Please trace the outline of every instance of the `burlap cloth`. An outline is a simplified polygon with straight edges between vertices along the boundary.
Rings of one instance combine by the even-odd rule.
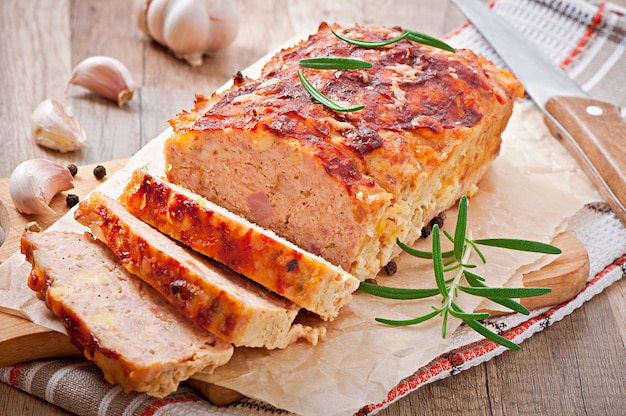
[[[544,51],[593,97],[610,101],[626,109],[626,85],[624,81],[626,30],[626,10],[608,3],[591,4],[582,1],[498,0],[493,5],[494,10]],[[120,388],[107,383],[96,366],[84,360],[49,360],[15,365],[0,369],[0,380],[74,413],[84,415],[218,415],[290,414],[262,402],[247,398],[227,407],[219,408],[206,401],[192,389],[183,385],[176,392],[163,399],[152,398],[143,394],[124,394]],[[586,285],[576,297],[561,305],[533,311],[530,316],[515,314],[490,320],[487,325],[518,343],[567,315],[626,274],[626,229],[603,202],[585,204],[568,222],[566,230],[581,240],[588,251],[590,262],[590,274]],[[398,399],[428,383],[453,375],[463,370],[482,363],[505,351],[503,347],[486,340],[471,330],[461,327],[453,334],[450,349],[397,384],[380,403],[364,403],[358,414],[373,414]],[[465,25],[450,35],[447,40],[454,46],[471,48],[504,67],[503,62],[471,25]]]

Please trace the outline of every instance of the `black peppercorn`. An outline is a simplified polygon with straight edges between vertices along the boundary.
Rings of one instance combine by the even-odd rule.
[[[370,284],[377,285],[378,285],[378,283],[376,279],[372,278],[368,278],[364,280],[366,281],[365,282]]]
[[[93,172],[94,176],[98,179],[101,179],[105,177],[106,175],[106,169],[105,167],[101,165],[97,165],[94,169]]]
[[[384,267],[386,274],[390,276],[395,274],[397,271],[397,264],[393,261],[389,261]]]
[[[433,218],[430,222],[430,226],[433,227],[435,226],[433,225],[438,225],[440,229],[442,227],[444,223],[445,215],[444,213],[440,213],[439,215]]]
[[[77,166],[74,164],[69,164],[68,163],[67,168],[73,177],[77,175],[78,170]]]
[[[66,197],[66,205],[70,208],[74,206],[79,203],[79,198],[77,195],[73,194],[68,194]]]

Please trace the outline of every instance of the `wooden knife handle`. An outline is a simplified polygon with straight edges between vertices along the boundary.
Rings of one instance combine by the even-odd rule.
[[[574,156],[621,222],[626,226],[626,123],[622,117],[618,107],[606,102],[589,98],[579,97],[552,97],[546,104],[546,110],[552,116],[554,120],[547,117],[547,124],[552,134],[556,136]]]

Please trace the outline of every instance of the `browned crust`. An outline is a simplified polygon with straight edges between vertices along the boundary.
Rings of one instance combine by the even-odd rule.
[[[348,191],[354,194],[358,191],[356,185],[372,186],[376,183],[395,195],[405,186],[404,180],[413,181],[414,171],[403,172],[408,165],[418,171],[446,160],[448,150],[456,146],[461,132],[484,122],[498,105],[506,105],[523,95],[523,88],[510,71],[497,68],[490,62],[468,50],[461,49],[454,53],[418,44],[406,39],[383,48],[369,49],[348,44],[335,37],[327,24],[322,23],[318,32],[302,42],[275,55],[264,67],[258,80],[243,78],[231,89],[209,99],[199,96],[193,113],[183,113],[171,122],[177,133],[231,129],[250,131],[266,131],[278,137],[296,140],[323,164],[328,174],[341,181]],[[299,60],[315,56],[339,56],[365,60],[373,64],[373,68],[354,71],[328,71],[303,68],[298,65]],[[300,69],[321,92],[337,101],[366,105],[362,111],[345,113],[332,111],[315,102],[300,84],[297,73]],[[335,25],[334,29],[349,37],[376,41],[389,39],[400,34],[401,29],[356,25],[344,28]],[[345,129],[337,128],[342,123],[348,123],[354,127]],[[262,99],[242,99],[251,94]],[[395,167],[396,173],[390,173],[387,167]],[[458,133],[446,134],[450,130]]]

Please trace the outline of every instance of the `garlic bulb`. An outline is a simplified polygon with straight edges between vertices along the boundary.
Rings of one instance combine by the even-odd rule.
[[[140,29],[158,43],[170,49],[179,59],[183,59],[193,66],[198,66],[202,64],[202,58],[204,54],[224,48],[231,44],[237,34],[239,23],[238,13],[232,0],[138,0],[138,11],[137,22]]]
[[[49,207],[49,203],[57,193],[74,188],[73,179],[68,169],[61,165],[45,159],[30,159],[17,166],[12,173],[9,182],[9,190],[11,198],[17,210],[24,214],[54,214],[54,210]]]
[[[68,84],[68,90],[71,84],[81,86],[99,95],[118,103],[119,107],[123,105],[132,98],[136,89],[135,83],[129,71],[124,64],[114,58],[106,56],[93,56],[85,59],[76,65],[74,69],[70,80]]]
[[[63,153],[80,149],[84,144],[86,137],[85,132],[77,120],[69,110],[56,100],[52,99],[46,99],[38,105],[31,116],[31,122],[33,138],[37,144],[50,149],[57,150]]]

